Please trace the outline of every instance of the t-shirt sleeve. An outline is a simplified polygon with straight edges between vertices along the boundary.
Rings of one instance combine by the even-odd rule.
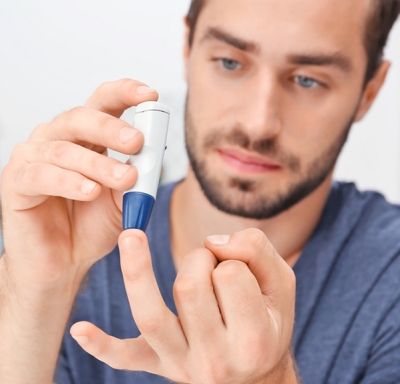
[[[400,296],[397,301],[393,306],[381,324],[373,347],[371,351],[368,366],[365,374],[360,384],[400,384]]]
[[[68,361],[64,348],[62,347],[59,355],[55,374],[54,376],[54,380],[53,380],[55,384],[74,384],[74,381],[72,377],[71,371],[69,366]]]

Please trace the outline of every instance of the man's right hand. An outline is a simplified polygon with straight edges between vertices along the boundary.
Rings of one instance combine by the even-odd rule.
[[[49,286],[68,275],[72,277],[79,270],[86,270],[115,247],[121,230],[122,192],[133,186],[137,178],[137,170],[131,166],[106,156],[107,148],[126,154],[138,153],[143,144],[143,135],[138,131],[119,118],[125,109],[145,101],[157,100],[158,96],[156,92],[136,81],[126,79],[101,85],[83,107],[75,108],[58,116],[49,123],[38,125],[27,142],[17,145],[12,154],[9,164],[4,168],[1,187],[3,208],[5,250],[4,261],[17,283]]]
[[[26,143],[19,144],[14,150],[9,164],[4,168],[1,184],[5,254],[0,259],[0,376],[2,384],[53,383],[53,377],[62,338],[75,296],[86,273],[91,266],[115,247],[122,229],[121,212],[123,191],[133,186],[137,178],[136,168],[107,157],[107,147],[126,154],[138,153],[143,144],[143,135],[119,118],[125,109],[145,101],[157,101],[158,94],[141,83],[131,80],[122,80],[101,85],[83,107],[76,108],[62,114],[49,123],[38,126]]]

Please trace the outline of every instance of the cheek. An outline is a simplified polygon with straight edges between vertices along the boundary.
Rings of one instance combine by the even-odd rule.
[[[290,100],[286,105],[286,113],[282,113],[283,127],[280,139],[283,147],[292,148],[294,154],[305,161],[316,158],[327,151],[336,143],[342,139],[350,124],[354,119],[355,112],[357,108],[357,96],[347,94],[334,95],[332,92],[332,96],[313,100],[308,103],[299,103],[294,100]]]

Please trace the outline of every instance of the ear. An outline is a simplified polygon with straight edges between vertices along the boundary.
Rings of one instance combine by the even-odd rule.
[[[190,53],[189,38],[190,32],[190,28],[189,23],[187,17],[184,17],[183,22],[184,20],[184,29],[185,27],[184,36],[183,54],[184,66],[184,77],[187,82],[188,79],[188,64]]]
[[[384,83],[389,69],[391,65],[391,62],[385,60],[381,64],[375,74],[373,78],[369,81],[364,90],[357,113],[355,118],[355,122],[360,121],[365,115],[367,113],[378,94],[381,88]]]

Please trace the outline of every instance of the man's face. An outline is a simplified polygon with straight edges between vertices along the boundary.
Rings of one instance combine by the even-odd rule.
[[[357,111],[361,95],[367,61],[363,38],[370,0],[351,0],[339,2],[335,0],[208,0],[200,14],[187,63],[187,75],[189,87],[186,111],[186,141],[191,164],[203,190],[210,201],[219,209],[236,215],[261,219],[276,215],[299,201],[319,186],[331,172]]]

